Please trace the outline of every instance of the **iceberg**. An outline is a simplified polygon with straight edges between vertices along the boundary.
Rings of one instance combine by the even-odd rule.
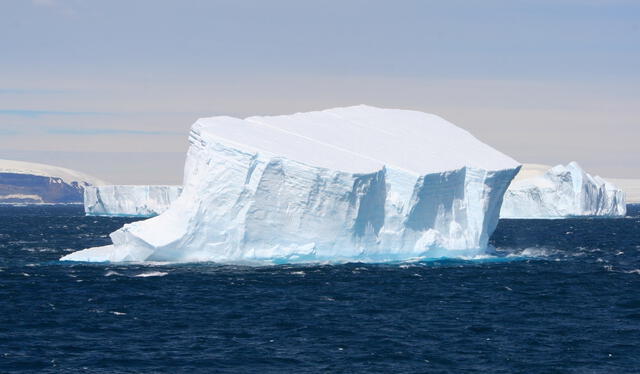
[[[182,186],[162,185],[105,185],[103,186],[89,186],[84,189],[84,207],[86,215],[91,216],[116,216],[149,217],[158,215],[165,211],[173,201],[177,199],[182,190]]]
[[[524,165],[520,175],[515,178],[505,194],[500,214],[500,218],[559,218],[585,216],[596,217],[620,217],[626,215],[625,193],[614,185],[598,176],[592,176],[584,171],[576,162],[571,162],[567,165],[558,165],[541,173],[541,165]]]
[[[485,144],[466,131],[435,115],[409,110],[386,109],[361,105],[357,106],[278,116],[257,116],[241,119],[224,116],[199,119],[191,128],[182,193],[164,213],[149,219],[128,224],[111,234],[112,245],[90,248],[64,256],[60,260],[118,262],[157,261],[182,262],[207,261],[223,263],[281,263],[331,261],[391,261],[429,257],[473,256],[484,253],[490,236],[497,224],[503,195],[520,166],[518,162]]]
[[[640,179],[622,178],[606,178],[607,181],[613,184],[623,190],[625,194],[625,199],[627,204],[640,204]]]

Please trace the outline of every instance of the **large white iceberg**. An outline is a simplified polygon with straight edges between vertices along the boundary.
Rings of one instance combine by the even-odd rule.
[[[182,186],[160,185],[106,185],[102,186],[95,186],[85,187],[84,192],[84,205],[85,213],[90,216],[119,216],[148,217],[155,216],[166,211],[172,202],[178,198],[182,190]]]
[[[483,143],[467,132],[437,116],[417,111],[384,109],[361,105],[292,115],[255,117],[240,119],[224,116],[200,119],[192,126],[184,176],[183,192],[167,211],[156,217],[128,224],[111,234],[113,245],[86,249],[66,256],[62,260],[85,261],[210,261],[228,263],[260,261],[277,262],[336,261],[378,261],[399,260],[423,256],[430,257],[473,255],[483,253],[497,224],[503,194],[520,167],[516,161]]]
[[[626,215],[625,193],[612,184],[597,176],[592,176],[587,173],[575,162],[570,162],[567,166],[559,165],[542,172],[539,165],[524,166],[521,172],[522,176],[518,175],[509,187],[505,195],[500,215],[501,218],[557,218],[583,216],[600,216],[617,217]]]

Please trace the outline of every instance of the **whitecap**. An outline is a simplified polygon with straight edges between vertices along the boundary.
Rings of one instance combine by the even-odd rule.
[[[160,277],[165,276],[169,273],[166,272],[155,271],[151,272],[147,272],[135,275],[135,277]]]
[[[497,257],[489,254],[475,254],[477,255],[467,256],[461,256],[460,259],[468,261],[472,261],[487,260],[494,259]]]
[[[614,271],[613,269],[613,265],[606,265],[602,267],[605,269],[603,270],[610,272]]]
[[[518,253],[512,253],[507,256],[508,257],[530,257],[534,258],[541,257],[548,257],[553,254],[554,254],[554,251],[549,250],[545,248],[526,248],[524,249]]]

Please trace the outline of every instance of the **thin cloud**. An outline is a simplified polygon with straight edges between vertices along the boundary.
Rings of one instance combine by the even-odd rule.
[[[124,134],[131,135],[184,135],[184,133],[167,131],[146,130],[126,129],[108,129],[104,128],[92,129],[57,128],[46,129],[46,133],[58,135],[120,135]]]
[[[41,95],[60,94],[64,94],[72,91],[62,90],[36,89],[4,89],[0,88],[0,95]]]
[[[21,133],[16,130],[8,129],[0,129],[0,135],[5,136],[17,135]]]
[[[0,116],[15,116],[31,118],[36,118],[44,116],[102,116],[113,115],[116,113],[100,112],[88,112],[66,111],[37,110],[8,109],[0,109]]]
[[[45,7],[49,8],[54,9],[61,14],[67,16],[73,16],[77,14],[76,3],[71,1],[57,0],[32,0],[33,5],[39,7]]]
[[[45,6],[52,7],[56,5],[56,1],[52,0],[32,0],[32,3],[37,6]]]

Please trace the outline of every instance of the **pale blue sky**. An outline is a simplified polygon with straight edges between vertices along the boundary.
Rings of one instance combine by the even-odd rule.
[[[353,0],[296,1],[28,0],[0,1],[0,157],[54,163],[78,169],[117,183],[180,183],[188,128],[199,116],[273,114],[365,103],[378,106],[410,108],[436,113],[473,132],[476,136],[522,162],[557,163],[577,160],[590,171],[609,177],[640,177],[640,2],[619,0],[559,0],[375,1]]]

